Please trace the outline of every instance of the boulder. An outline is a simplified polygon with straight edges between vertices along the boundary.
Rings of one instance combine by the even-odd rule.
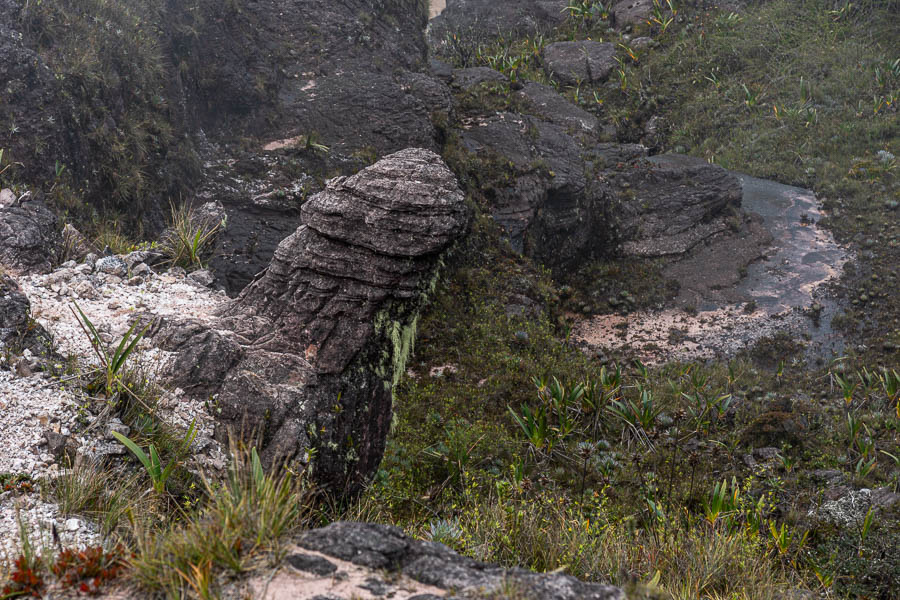
[[[544,68],[548,76],[553,78],[562,85],[573,86],[584,84],[596,84],[604,82],[617,64],[615,46],[610,42],[583,41],[558,42],[547,45],[543,51]]]
[[[462,556],[439,543],[410,539],[397,527],[366,523],[336,522],[324,527],[304,532],[297,537],[285,560],[297,573],[286,572],[271,583],[279,590],[300,589],[304,585],[316,587],[316,580],[331,580],[338,568],[349,575],[360,588],[370,590],[377,585],[381,596],[389,597],[401,589],[412,590],[409,597],[428,599],[444,597],[462,598],[509,597],[512,589],[517,597],[539,600],[624,600],[626,596],[620,588],[600,583],[586,583],[564,573],[537,573],[521,568],[504,568]],[[335,597],[348,599],[355,596],[350,592]]]
[[[388,156],[355,175],[333,179],[302,207],[300,227],[278,245],[269,267],[240,294],[217,323],[205,324],[175,319],[156,320],[149,335],[163,348],[175,353],[169,369],[172,381],[201,398],[216,393],[220,438],[230,433],[257,439],[266,463],[295,459],[305,463],[314,454],[313,474],[317,482],[336,490],[355,489],[369,478],[380,461],[391,418],[392,388],[403,373],[414,339],[418,312],[437,275],[441,255],[464,233],[468,212],[454,176],[437,155],[425,149],[409,149]]]
[[[653,13],[653,0],[621,0],[613,6],[612,13],[614,21],[617,27],[624,28],[630,25],[635,25],[645,23]]]
[[[633,161],[623,169],[604,173],[618,197],[617,218],[622,251],[625,255],[647,257],[683,254],[702,241],[729,229],[728,218],[740,214],[742,184],[736,176],[724,169],[699,158],[683,155],[668,154]]]
[[[48,272],[56,261],[62,245],[62,239],[56,216],[40,201],[28,194],[11,205],[0,209],[0,265],[14,270],[26,272]]]
[[[614,246],[615,229],[608,213],[612,198],[604,182],[586,176],[590,169],[584,145],[567,132],[579,119],[579,110],[569,104],[573,110],[568,120],[562,112],[555,121],[567,123],[565,127],[528,115],[501,113],[483,120],[461,134],[461,146],[473,158],[470,163],[482,181],[488,210],[504,231],[514,249],[534,258],[555,269],[566,269],[609,252]]]
[[[16,282],[8,275],[0,272],[0,356],[7,352],[17,353],[28,348],[32,354],[40,356],[47,354],[50,338],[44,329],[31,318],[29,301]]]

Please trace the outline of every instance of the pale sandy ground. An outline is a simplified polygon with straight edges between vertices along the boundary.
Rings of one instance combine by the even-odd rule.
[[[18,282],[31,303],[32,315],[52,336],[54,348],[63,358],[70,357],[76,371],[86,372],[96,367],[97,360],[88,337],[80,328],[71,309],[76,301],[108,343],[115,344],[127,331],[133,318],[142,312],[193,317],[200,320],[210,320],[212,314],[229,300],[225,296],[193,283],[181,275],[154,273],[131,285],[123,278],[93,274],[85,265],[74,268],[61,268],[47,275],[31,275],[18,278]],[[84,419],[91,420],[93,415],[81,407],[88,402],[73,375],[58,379],[40,371],[20,373],[16,368],[0,369],[0,472],[22,474],[37,480],[55,478],[63,468],[54,461],[43,441],[45,430],[73,436],[84,456],[98,458],[109,454],[120,455],[125,451],[99,426],[86,435],[82,433]],[[19,519],[25,522],[35,545],[55,548],[49,541],[52,527],[56,527],[63,545],[79,547],[98,544],[101,540],[96,526],[81,516],[62,514],[51,498],[42,498],[37,491],[25,494],[0,490],[0,558],[14,558],[20,548]],[[224,465],[224,454],[212,439],[213,420],[201,402],[185,398],[180,389],[166,389],[160,403],[159,417],[181,430],[194,422],[198,433],[194,443],[198,463],[219,468]],[[151,378],[167,358],[166,354],[144,342],[129,359],[129,365],[142,365],[144,374]]]
[[[430,5],[430,18],[433,18],[438,15],[443,11],[446,6],[446,0],[431,0]]]

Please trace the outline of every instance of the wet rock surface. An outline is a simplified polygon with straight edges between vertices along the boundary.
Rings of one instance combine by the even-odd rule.
[[[217,394],[222,437],[228,431],[260,438],[263,458],[272,463],[316,452],[314,478],[338,489],[357,486],[369,476],[381,459],[391,412],[391,390],[411,349],[419,307],[433,280],[439,256],[464,232],[467,217],[462,195],[453,176],[437,155],[420,148],[395,153],[353,176],[336,178],[302,207],[300,227],[280,244],[269,267],[248,287],[213,326],[182,319],[161,319],[151,333],[159,345],[177,355],[170,370],[174,380],[200,394]]]
[[[271,600],[286,598],[298,599],[331,598],[338,600],[385,597],[421,600],[439,598],[482,598],[496,594],[539,600],[604,600],[625,599],[625,593],[617,587],[597,583],[583,583],[570,576],[557,573],[541,574],[522,569],[506,569],[461,556],[441,544],[410,539],[397,527],[362,523],[336,522],[325,527],[305,532],[297,538],[285,561],[291,569],[281,569],[272,575],[271,582],[264,588],[261,580],[252,580],[243,586],[244,591],[254,591],[256,597]]]

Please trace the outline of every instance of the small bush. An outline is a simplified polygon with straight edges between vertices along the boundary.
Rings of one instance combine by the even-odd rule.
[[[200,215],[194,208],[186,205],[177,208],[172,204],[169,227],[162,241],[161,247],[173,265],[180,266],[186,269],[194,269],[203,268],[214,252],[218,234],[225,226],[225,219],[219,220]]]

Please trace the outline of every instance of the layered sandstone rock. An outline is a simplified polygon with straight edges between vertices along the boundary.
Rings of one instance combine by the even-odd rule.
[[[465,230],[468,213],[455,178],[437,155],[425,149],[410,149],[395,153],[353,176],[335,178],[303,207],[300,227],[280,244],[269,267],[231,304],[223,317],[213,324],[174,319],[159,320],[151,333],[158,345],[176,354],[170,370],[173,381],[196,394],[214,398],[222,437],[229,432],[246,437],[258,436],[263,456],[269,463],[293,459],[312,462],[316,481],[337,489],[357,487],[374,471],[381,458],[391,417],[392,386],[403,372],[413,344],[419,308],[436,279],[441,256]]]

